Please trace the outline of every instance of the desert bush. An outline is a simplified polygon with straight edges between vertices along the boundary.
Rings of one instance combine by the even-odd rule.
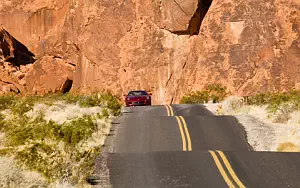
[[[95,92],[90,95],[83,96],[70,93],[65,94],[59,93],[55,93],[49,94],[42,96],[34,96],[18,97],[7,95],[9,96],[0,96],[0,110],[11,109],[13,112],[22,116],[22,115],[31,110],[36,103],[41,103],[52,106],[56,101],[63,101],[69,104],[79,104],[79,106],[85,108],[98,106],[110,109],[114,116],[118,116],[121,111],[121,104],[120,99],[116,97],[116,96],[109,92]]]
[[[81,96],[79,95],[78,95],[71,93],[67,93],[61,96],[61,100],[65,101],[67,104],[75,104],[80,101]]]
[[[31,119],[24,115],[22,116],[14,114],[11,118],[5,119],[2,131],[6,133],[5,146],[6,148],[10,148],[9,151],[4,150],[0,152],[3,155],[11,155],[20,163],[18,164],[26,165],[30,170],[38,172],[44,176],[50,183],[57,180],[68,179],[69,182],[75,183],[83,183],[86,173],[91,172],[96,158],[99,154],[100,150],[100,146],[86,149],[82,149],[81,145],[89,139],[94,132],[97,132],[98,129],[93,117],[87,115],[62,124],[58,124],[52,121],[48,121],[44,120],[44,114],[41,113],[33,119]]]
[[[121,110],[121,103],[119,99],[111,93],[109,92],[96,92],[94,93],[93,93],[89,96],[84,97],[80,99],[79,104],[81,107],[85,107],[100,106],[104,108],[107,108],[111,110],[113,115],[116,116],[117,116],[120,114]]]
[[[106,120],[109,116],[109,113],[107,109],[105,108],[103,108],[102,111],[102,115]]]
[[[0,95],[0,111],[3,110],[10,108],[15,102],[16,101],[16,97],[12,95]]]
[[[230,96],[226,98],[223,103],[222,108],[222,113],[228,115],[232,115],[237,113],[239,109],[240,110],[244,105],[244,101],[243,97]]]
[[[247,101],[247,104],[250,105],[260,105],[258,106],[269,104],[272,98],[272,94],[270,93],[260,93],[249,97]]]
[[[194,91],[188,92],[188,94],[182,97],[180,101],[181,104],[197,104],[206,103],[210,100],[214,101],[213,102],[213,103],[217,103],[223,101],[228,94],[227,90],[226,92],[226,87],[224,87],[219,84],[214,84],[206,86],[202,91]]]
[[[298,147],[294,144],[290,142],[287,142],[279,144],[278,148],[277,146],[277,151],[282,152],[300,152],[300,148]]]
[[[26,97],[20,98],[13,104],[15,105],[12,105],[10,109],[11,109],[13,113],[21,115],[21,116],[30,110],[32,110],[33,107],[36,102],[37,102],[38,98],[39,97],[33,96],[29,96],[31,97]]]
[[[207,91],[194,91],[187,94],[187,95],[182,97],[180,101],[181,104],[196,104],[207,103],[209,100],[209,95]]]
[[[275,107],[270,107],[270,104],[267,109],[269,114],[269,117],[273,118],[273,122],[276,123],[287,123],[291,117],[291,114],[297,109],[294,104],[290,102],[285,102],[287,103],[283,103]]]
[[[285,93],[273,94],[270,102],[269,103],[268,108],[269,112],[274,113],[279,110],[280,110],[288,105],[286,104],[290,104],[289,107],[290,108],[296,109],[300,107],[299,105],[300,97],[300,93],[298,97],[296,94],[298,93],[290,92],[289,93]]]
[[[83,183],[87,174],[91,173],[93,169],[96,157],[99,155],[101,148],[100,142],[91,144],[94,140],[101,140],[104,135],[99,131],[102,127],[100,119],[108,119],[111,113],[116,116],[120,114],[121,105],[120,100],[115,96],[108,92],[97,92],[87,96],[83,96],[71,94],[51,94],[43,96],[29,96],[25,97],[15,96],[0,96],[0,112],[9,108],[9,113],[0,113],[0,130],[6,138],[0,144],[4,144],[0,151],[1,156],[13,157],[21,166],[26,166],[29,170],[40,173],[50,183],[58,181],[66,181],[74,185]],[[77,104],[83,107],[90,107],[99,106],[102,108],[94,108],[89,113],[95,113],[95,109],[101,109],[101,115],[86,115],[80,116],[75,119],[70,118],[62,122],[54,122],[43,114],[46,108],[36,108],[35,104],[42,104],[46,106],[56,105],[60,106],[64,103],[56,103],[59,101],[70,104]],[[27,114],[32,110],[33,116]],[[55,109],[61,109],[58,107],[52,106]]]
[[[213,102],[213,103],[217,103],[222,101],[227,97],[229,93],[227,92],[227,88],[223,86],[220,84],[213,84],[209,85],[205,87],[205,92],[206,90],[209,94],[209,98],[214,101]]]
[[[0,130],[1,132],[3,128],[4,130],[4,125],[5,121],[4,123],[5,116],[4,115],[0,113]]]
[[[267,112],[269,113],[269,117],[272,118],[275,123],[286,123],[291,117],[291,113],[300,109],[300,91],[292,90],[290,90],[292,91],[279,93],[280,92],[274,93],[262,93],[252,96],[251,95],[248,99],[248,104],[251,105],[267,105]]]
[[[248,99],[248,105],[269,105],[269,110],[273,112],[277,111],[281,105],[287,103],[291,103],[295,105],[295,108],[300,108],[300,91],[294,90],[290,90],[292,91],[279,93],[280,92],[274,93],[269,93],[271,92],[266,93],[262,93],[252,96],[251,95]]]
[[[84,117],[73,120],[70,122],[66,124],[64,124],[60,127],[59,128],[58,132],[59,138],[57,139],[61,139],[64,143],[73,147],[77,144],[81,142],[83,140],[87,140],[92,134],[92,133],[97,131],[97,125],[94,121],[92,117],[90,116],[85,115]]]
[[[26,170],[19,167],[12,158],[6,157],[0,157],[0,187],[7,188],[21,188],[19,187],[26,188],[30,187],[33,188],[43,188],[48,187],[47,181],[39,174],[35,172],[30,172]]]
[[[7,146],[17,146],[24,145],[28,143],[33,140],[43,141],[48,139],[49,140],[62,141],[66,144],[64,145],[73,147],[77,144],[83,140],[85,140],[91,136],[93,132],[97,131],[97,126],[94,120],[91,116],[86,115],[81,118],[75,119],[67,123],[62,124],[58,124],[53,121],[47,122],[44,118],[44,114],[41,113],[32,120],[26,116],[19,117],[15,117],[5,124],[5,132],[7,136],[6,142]]]

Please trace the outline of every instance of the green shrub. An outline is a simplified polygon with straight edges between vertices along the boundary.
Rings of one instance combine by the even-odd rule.
[[[94,122],[92,117],[90,116],[84,116],[84,117],[73,120],[70,122],[62,125],[59,131],[59,136],[61,140],[68,145],[72,147],[73,147],[80,142],[84,140],[86,140],[91,136],[93,132],[97,131],[97,124],[95,123]]]
[[[102,92],[100,93],[94,93],[89,96],[83,96],[68,94],[51,94],[43,96],[14,97],[12,96],[0,96],[0,110],[11,109],[11,115],[5,118],[0,112],[0,131],[5,133],[5,148],[0,150],[0,155],[8,155],[12,156],[18,161],[20,165],[25,165],[31,170],[39,172],[51,182],[59,180],[66,180],[70,183],[79,184],[85,181],[84,177],[88,174],[92,172],[96,157],[98,156],[101,148],[100,146],[85,146],[94,133],[98,131],[98,127],[92,116],[84,116],[62,124],[55,123],[54,121],[45,121],[43,113],[36,115],[34,119],[26,116],[25,113],[32,109],[35,103],[42,103],[50,105],[58,101],[65,101],[66,103],[77,104],[86,107],[98,106],[102,107],[101,118],[108,118],[111,111],[115,115],[119,115],[121,107],[120,99],[108,92]]]
[[[250,105],[262,105],[269,104],[272,98],[272,94],[270,93],[260,93],[258,94],[257,94],[253,96],[248,97],[247,104]]]
[[[5,125],[4,118],[5,120],[4,114],[3,116],[0,112],[0,132],[4,130],[5,126]]]
[[[220,84],[212,84],[207,86],[206,85],[205,89],[209,94],[209,99],[213,100],[213,103],[217,103],[223,101],[228,95],[227,90],[228,89]]]
[[[17,100],[14,105],[12,105],[10,109],[11,109],[13,113],[17,114],[22,115],[29,111],[33,109],[35,103],[38,101],[39,97],[34,96],[30,96],[28,97],[24,97]]]
[[[290,118],[292,113],[295,111],[300,109],[300,91],[292,90],[288,92],[266,93],[262,93],[252,96],[248,97],[248,105],[267,105],[267,110],[269,114],[269,117],[273,119],[275,123],[286,123]]]
[[[271,110],[273,109],[275,112],[277,108],[281,105],[285,103],[290,102],[294,104],[298,107],[300,107],[300,91],[292,90],[292,91],[280,93],[269,93],[271,92],[265,93],[260,93],[256,95],[248,97],[248,104],[251,105],[264,105],[269,104],[270,111]]]
[[[0,95],[0,111],[3,110],[8,109],[15,103],[16,99],[16,97],[12,95]]]
[[[51,131],[51,125],[55,122],[51,122],[47,123],[43,118],[44,117],[42,113],[41,113],[33,120],[32,120],[26,116],[16,116],[6,122],[5,123],[5,133],[7,134],[6,145],[7,146],[11,147],[12,146],[19,146],[28,143],[33,140],[43,140],[49,138],[54,138],[53,133],[53,131]]]
[[[300,148],[293,143],[289,142],[284,142],[286,143],[280,143],[277,148],[277,151],[282,152],[300,152]]]
[[[102,118],[103,116],[106,120],[109,116],[109,113],[107,109],[105,108],[103,108],[102,111]]]
[[[291,105],[290,106],[291,110],[298,109],[300,108],[300,91],[292,90],[292,91],[280,93],[262,93],[252,96],[251,95],[248,99],[248,105],[268,105],[268,110],[270,113],[274,113],[278,111],[283,108],[287,109],[286,108],[287,106],[285,105],[289,104],[293,104]]]
[[[93,132],[97,131],[97,126],[94,122],[92,116],[84,116],[81,118],[75,119],[67,123],[61,125],[56,123],[52,121],[47,122],[44,118],[44,114],[40,114],[33,120],[32,120],[25,116],[19,118],[13,121],[15,122],[10,121],[11,126],[7,127],[5,132],[8,134],[7,145],[10,146],[14,146],[23,145],[33,140],[44,141],[42,140],[50,139],[58,141],[63,141],[68,146],[74,147],[77,143],[90,137]],[[12,126],[15,128],[11,129],[11,127]]]
[[[223,101],[228,94],[226,90],[226,87],[224,87],[219,84],[213,84],[205,87],[204,90],[200,91],[194,91],[190,92],[186,95],[181,98],[180,103],[183,104],[197,104],[206,103],[210,100],[213,100],[214,103],[217,103]]]
[[[79,103],[80,107],[88,108],[89,107],[100,106],[101,104],[101,102],[97,95],[93,95],[89,96],[85,96],[81,98],[80,97]]]
[[[90,95],[83,96],[75,95],[71,93],[64,94],[60,93],[55,93],[49,94],[42,96],[36,96],[16,97],[11,95],[5,96],[0,96],[0,110],[10,109],[17,114],[22,115],[32,109],[35,103],[43,103],[48,105],[52,105],[55,102],[59,101],[63,101],[69,104],[78,104],[82,107],[92,107],[99,106],[105,108],[107,108],[111,110],[114,116],[119,116],[122,104],[119,98],[118,98],[110,92],[95,92]]]
[[[54,180],[59,179],[65,176],[62,156],[60,156],[61,154],[58,149],[55,145],[51,145],[44,142],[39,143],[37,142],[38,143],[33,143],[20,150],[16,151],[16,155],[15,157],[18,162],[22,164],[25,164],[30,170],[39,172],[40,173],[50,181],[48,182],[53,182]],[[57,160],[59,161],[55,161],[55,159]]]
[[[92,95],[83,97],[79,100],[79,105],[82,107],[88,107],[99,106],[105,108],[107,108],[111,110],[114,116],[118,116],[119,115],[121,110],[121,105],[122,107],[120,100],[110,92],[101,92],[97,93],[93,93]]]
[[[88,151],[80,149],[81,144],[88,140],[93,133],[97,131],[97,125],[91,116],[84,116],[82,117],[63,124],[58,124],[52,121],[47,122],[44,118],[44,116],[41,112],[35,119],[31,119],[25,116],[21,116],[17,115],[9,120],[1,121],[5,126],[1,131],[5,132],[6,136],[5,146],[10,149],[4,149],[0,151],[0,155],[13,155],[20,164],[24,164],[29,168],[42,174],[51,182],[58,179],[67,178],[76,183],[84,180],[85,174],[92,170],[96,157],[99,156],[100,146]],[[59,143],[63,143],[61,148]],[[85,171],[79,171],[78,169],[81,169]]]
[[[181,104],[196,104],[207,103],[209,100],[209,93],[206,91],[194,91],[196,92],[191,92],[185,96],[184,95],[180,101]]]
[[[62,100],[69,104],[75,104],[80,101],[81,96],[72,94],[73,93],[66,93],[68,94],[64,94],[62,97]]]

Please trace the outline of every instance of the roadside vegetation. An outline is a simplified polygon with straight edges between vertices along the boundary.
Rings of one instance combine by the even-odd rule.
[[[292,152],[299,152],[300,150],[300,91],[292,90],[288,92],[262,93],[252,96],[246,97],[228,96],[219,106],[216,113],[220,115],[235,115],[248,131],[248,138],[253,138],[253,145],[259,143],[260,152],[263,147],[267,147],[269,151]],[[250,117],[251,115],[255,120]]]
[[[0,169],[0,187],[33,187],[55,187],[67,184],[68,186],[81,187],[85,186],[85,179],[93,170],[96,157],[99,155],[105,136],[109,132],[111,118],[120,114],[121,104],[118,98],[107,92],[95,92],[88,96],[55,94],[43,96],[31,96],[25,97],[9,95],[4,96],[0,96],[0,163],[7,161],[11,162],[14,167],[12,170],[18,171],[18,178],[15,173],[8,173],[9,169]],[[30,181],[25,176],[31,173],[35,173],[39,175]]]
[[[300,147],[295,145],[294,143],[289,142],[285,142],[280,144],[279,145],[277,149],[279,152],[300,152]]]
[[[296,124],[300,124],[300,90],[292,90],[288,92],[266,93],[260,93],[256,95],[245,97],[230,96],[230,94],[224,86],[216,84],[206,86],[203,90],[199,91],[193,91],[189,92],[181,98],[180,103],[183,104],[204,104],[210,101],[214,103],[223,103],[222,107],[218,108],[218,114],[229,114],[231,115],[239,113],[244,113],[248,111],[250,106],[264,107],[268,115],[268,119],[272,120],[273,123],[285,123],[292,122]]]
[[[291,91],[282,93],[264,93],[249,97],[248,101],[248,105],[267,106],[267,111],[269,114],[269,118],[272,118],[274,123],[288,123],[288,122],[292,117],[295,122],[296,123],[300,124],[300,117],[296,119],[299,114],[300,108],[300,91],[294,90]]]
[[[253,108],[261,108],[266,112],[267,116],[266,118],[268,119],[273,123],[288,124],[286,123],[296,124],[300,124],[300,91],[294,90],[290,90],[292,91],[281,93],[261,93],[256,95],[250,96],[246,98],[242,97],[231,96],[226,98],[223,102],[222,109],[220,109],[220,113],[232,115],[242,113],[246,113]]]
[[[197,104],[208,103],[209,101],[213,101],[213,103],[217,103],[223,101],[229,94],[227,91],[226,87],[223,86],[219,84],[210,84],[212,85],[207,85],[203,90],[199,91],[191,91],[181,98],[180,103],[183,104]]]
[[[261,93],[252,96],[244,97],[232,96],[222,85],[214,84],[206,87],[202,90],[189,92],[181,98],[180,104],[204,104],[214,112],[219,115],[233,115],[242,123],[248,132],[248,138],[253,145],[260,151],[265,151],[300,152],[300,90],[292,90],[287,92]],[[206,104],[210,101],[217,104]]]

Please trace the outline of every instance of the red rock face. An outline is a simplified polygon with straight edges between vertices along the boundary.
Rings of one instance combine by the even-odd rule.
[[[201,89],[205,84],[219,82],[227,86],[234,94],[241,95],[248,95],[260,92],[273,91],[280,91],[294,88],[300,81],[300,24],[299,20],[300,16],[300,2],[294,1],[279,1],[275,0],[261,1],[228,1],[214,0],[214,1],[201,27],[201,30],[192,48],[185,70],[182,71],[182,76],[178,82],[187,83],[191,84],[179,84],[178,90],[182,92],[188,89]]]
[[[45,94],[45,93],[62,91],[64,92],[69,90],[72,85],[74,68],[72,65],[68,65],[66,61],[62,59],[56,57],[50,56],[45,56],[35,61],[34,54],[30,52],[27,48],[13,37],[4,29],[0,27],[0,94],[10,93],[11,92],[15,93],[34,94]]]
[[[42,94],[60,92],[60,91],[65,92],[69,91],[73,81],[73,67],[68,65],[63,59],[57,58],[50,56],[45,56],[36,62],[31,70],[27,73],[25,77],[26,81],[26,88],[28,93],[35,94]]]
[[[25,75],[19,74],[14,75],[24,81],[15,81],[22,86],[40,93],[60,90],[73,73],[73,79],[72,89],[85,91],[95,89],[108,89],[119,95],[133,89],[144,89],[152,91],[154,104],[176,102],[189,90],[197,90],[210,83],[221,83],[229,88],[232,93],[239,95],[247,95],[263,91],[286,90],[300,85],[299,63],[300,57],[300,5],[299,1],[277,0],[258,1],[248,0],[214,0],[211,5],[211,0],[169,1],[153,0],[105,0],[101,1],[91,0],[68,1],[48,0],[35,0],[31,1],[19,0],[18,2],[12,1],[7,1],[0,3],[0,25],[4,25],[7,30],[33,53],[40,64],[32,68]],[[50,76],[58,75],[54,85],[46,78]],[[59,70],[66,70],[65,74]],[[46,70],[45,76],[41,73]]]

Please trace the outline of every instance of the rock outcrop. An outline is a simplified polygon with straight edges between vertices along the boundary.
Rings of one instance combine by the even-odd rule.
[[[205,84],[217,82],[227,86],[234,94],[241,95],[249,95],[260,92],[273,91],[282,91],[297,87],[300,82],[300,1],[276,0],[257,1],[221,0],[214,0],[208,13],[201,27],[201,30],[194,43],[186,65],[179,78],[173,86],[178,86],[176,90],[180,92],[178,96],[182,95],[187,89],[202,88]]]
[[[32,94],[43,94],[59,92],[67,92],[71,89],[73,82],[73,76],[74,66],[70,65],[63,59],[51,56],[44,56],[34,64],[34,67],[25,75],[27,93]]]
[[[0,28],[0,94],[4,93],[13,92],[17,93],[26,91],[20,83],[25,76],[25,72],[21,71],[19,67],[26,67],[26,64],[34,63],[34,55],[23,45],[13,37],[5,30],[2,28]]]
[[[15,37],[28,47],[29,51],[36,55],[37,62],[41,63],[37,69],[29,71],[24,77],[26,83],[24,87],[39,93],[68,89],[72,79],[72,89],[84,91],[95,89],[108,89],[119,95],[131,89],[145,89],[153,92],[153,100],[156,104],[176,102],[189,90],[201,89],[207,84],[216,82],[227,86],[232,93],[239,95],[247,95],[263,91],[287,90],[299,85],[300,81],[300,2],[288,0],[268,0],[264,1],[254,0],[172,0],[168,1],[156,0],[81,0],[77,1],[59,0],[35,0],[30,1],[20,0],[0,2],[0,23]],[[50,78],[58,74],[57,85],[52,86]],[[57,69],[67,70],[65,72],[51,73]],[[47,69],[52,70],[44,75],[41,70]],[[13,83],[9,82],[17,88],[21,87]],[[24,76],[18,73],[19,78]]]
[[[0,28],[0,94],[10,93],[11,92],[15,93],[34,94],[43,94],[51,92],[56,92],[60,91],[65,92],[69,91],[72,87],[74,67],[58,57],[50,56],[44,56],[37,60],[35,60],[34,54],[29,51],[26,46],[25,46],[8,33],[4,28]]]

